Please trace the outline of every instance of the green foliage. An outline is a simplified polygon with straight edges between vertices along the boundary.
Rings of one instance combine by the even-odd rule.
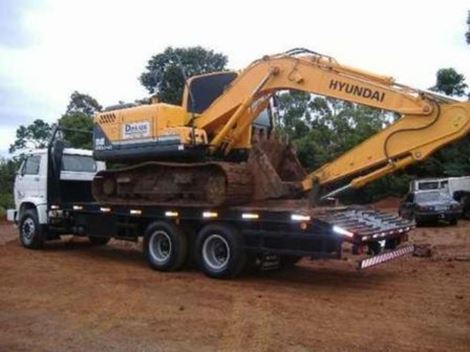
[[[350,149],[383,128],[391,121],[391,115],[383,114],[379,110],[346,102],[331,98],[324,98],[301,92],[290,92],[279,95],[279,107],[281,114],[281,119],[279,123],[283,131],[288,134],[297,148],[299,158],[305,167],[310,170],[316,169],[328,161],[333,159]]]
[[[411,167],[408,172],[412,173],[418,177],[442,177],[470,175],[470,138],[467,137],[450,145],[447,147],[438,151],[424,162]],[[431,88],[435,91],[453,96],[462,96],[466,94],[465,89],[468,87],[465,81],[465,77],[461,74],[457,73],[452,67],[445,69],[440,69],[437,74],[437,78],[435,86]]]
[[[58,121],[58,125],[64,129],[63,136],[70,146],[76,148],[91,149],[92,147],[91,135],[93,128],[93,115],[102,110],[102,106],[91,96],[74,91],[71,96],[66,112]],[[68,131],[67,129],[72,130],[76,131]],[[85,133],[87,131],[90,133]]]
[[[20,161],[19,159],[5,159],[1,158],[0,161],[0,208],[6,209],[13,207],[13,188],[15,175],[19,167]]]
[[[467,44],[470,44],[470,11],[468,11],[468,15],[467,20],[468,30],[465,35],[466,36],[466,40]]]
[[[10,145],[9,152],[12,153],[19,150],[29,148],[44,148],[50,138],[52,131],[53,126],[44,121],[40,119],[36,119],[33,123],[27,126],[20,125],[16,132],[16,139],[14,143]]]
[[[159,100],[171,104],[180,105],[181,103],[184,86],[184,77],[180,65],[184,68],[185,75],[189,78],[195,75],[225,70],[227,62],[227,57],[221,53],[217,53],[212,50],[208,50],[199,46],[186,48],[177,48],[169,47],[165,49],[163,53],[155,55],[149,60],[145,71],[141,74],[140,79],[141,84],[151,93],[156,93]]]
[[[71,95],[69,103],[67,107],[66,114],[70,114],[79,113],[86,115],[91,116],[98,112],[102,110],[102,106],[98,103],[96,99],[86,94],[80,93],[78,91],[74,91]]]
[[[283,132],[289,135],[296,147],[299,158],[306,169],[312,171],[318,168],[359,144],[366,139],[384,128],[395,119],[394,115],[375,109],[331,98],[324,98],[301,92],[292,91],[280,94],[279,99],[280,120],[279,124]],[[342,196],[342,202],[358,203],[374,201],[385,196],[402,194],[407,191],[409,178],[406,174],[402,173],[385,177],[357,191],[350,192]]]
[[[438,70],[436,77],[436,85],[430,88],[430,89],[434,91],[443,93],[450,96],[463,96],[467,93],[465,91],[468,86],[465,82],[465,78],[463,74],[457,73],[455,69],[451,68],[445,68]]]
[[[88,131],[91,133],[85,133],[73,131],[64,130],[64,139],[69,142],[71,147],[77,148],[92,149],[91,134],[93,127],[93,122],[92,117],[85,114],[81,112],[72,112],[64,115],[60,118],[58,123],[60,127],[67,129],[71,129],[83,131]]]

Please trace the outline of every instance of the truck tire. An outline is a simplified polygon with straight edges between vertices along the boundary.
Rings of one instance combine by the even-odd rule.
[[[19,229],[19,235],[20,241],[23,247],[30,249],[39,249],[43,247],[43,242],[41,230],[41,226],[39,223],[37,213],[35,209],[27,209],[22,215],[20,220]]]
[[[232,226],[224,224],[209,224],[202,228],[197,237],[195,246],[196,250],[196,255],[200,269],[209,277],[221,279],[234,278],[240,274],[243,270],[247,260],[247,256],[243,247],[243,242],[240,233]]]
[[[101,246],[105,245],[110,241],[110,237],[104,237],[88,236],[89,240],[93,246]]]
[[[188,252],[188,241],[186,235],[175,224],[164,222],[154,222],[149,225],[146,230],[144,236],[144,255],[151,268],[160,271],[176,271],[182,267],[186,260]]]

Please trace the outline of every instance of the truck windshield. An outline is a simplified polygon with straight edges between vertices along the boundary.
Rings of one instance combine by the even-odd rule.
[[[79,155],[63,155],[62,164],[62,171],[83,172],[96,172],[97,168],[95,160],[91,156]]]
[[[439,187],[439,182],[435,181],[430,181],[428,182],[419,182],[418,187],[419,190],[425,190],[438,189]]]

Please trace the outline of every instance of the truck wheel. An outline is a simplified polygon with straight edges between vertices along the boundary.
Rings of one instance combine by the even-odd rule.
[[[89,240],[90,241],[92,245],[97,246],[101,246],[105,245],[110,241],[110,237],[104,237],[88,236]]]
[[[174,224],[163,222],[154,222],[147,227],[144,237],[144,254],[150,266],[154,269],[161,271],[174,271],[180,269],[183,265],[187,257],[188,249],[188,243],[187,238],[183,232]]]
[[[199,265],[202,271],[208,276],[214,278],[233,278],[240,274],[244,268],[246,263],[247,257],[243,246],[243,242],[239,232],[231,226],[223,224],[209,224],[200,231],[197,238],[195,247]]]
[[[23,247],[31,249],[40,249],[43,245],[43,241],[41,237],[41,226],[39,223],[36,211],[31,209],[25,211],[22,216],[20,221],[19,232],[20,241]]]

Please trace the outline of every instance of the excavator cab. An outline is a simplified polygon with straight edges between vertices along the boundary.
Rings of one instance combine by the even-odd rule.
[[[228,71],[226,72],[218,72],[200,75],[191,77],[187,82],[186,88],[183,95],[183,108],[185,108],[187,112],[195,114],[200,114],[204,112],[218,97],[222,95],[229,85],[237,78],[238,74],[233,71]]]

